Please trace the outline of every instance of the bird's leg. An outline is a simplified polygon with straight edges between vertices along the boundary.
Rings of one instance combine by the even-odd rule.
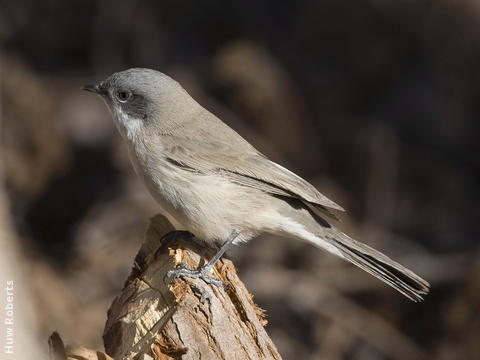
[[[218,286],[223,286],[225,289],[225,284],[220,280],[213,277],[209,274],[211,270],[215,264],[222,256],[228,248],[238,236],[240,232],[234,229],[226,241],[215,255],[203,266],[196,269],[192,269],[183,263],[178,264],[175,269],[170,270],[165,274],[165,279],[174,279],[180,277],[186,277],[195,279],[199,278],[203,279],[206,283],[211,284]]]

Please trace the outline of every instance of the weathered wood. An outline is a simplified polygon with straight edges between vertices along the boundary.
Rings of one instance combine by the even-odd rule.
[[[263,311],[253,302],[252,297],[238,277],[232,261],[225,259],[218,261],[212,274],[223,281],[227,286],[227,290],[206,283],[200,279],[177,279],[166,286],[163,279],[167,271],[173,269],[178,263],[183,262],[192,267],[197,267],[201,261],[207,261],[212,255],[212,250],[197,245],[185,235],[177,235],[174,240],[160,244],[160,238],[174,229],[164,216],[157,215],[152,219],[146,235],[146,239],[136,258],[135,266],[121,293],[113,302],[108,312],[108,317],[104,333],[104,340],[106,352],[115,359],[149,358],[158,359],[277,359],[281,358],[264,328],[266,322]]]
[[[57,332],[53,332],[48,340],[49,348],[49,359],[52,360],[115,360],[103,352],[88,349],[81,346],[67,346],[66,348],[60,336]]]

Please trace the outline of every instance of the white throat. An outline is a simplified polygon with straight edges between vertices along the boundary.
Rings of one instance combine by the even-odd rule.
[[[143,120],[138,118],[132,117],[127,114],[123,112],[121,108],[116,111],[116,116],[113,117],[116,119],[117,128],[124,138],[126,138],[130,140],[134,140],[138,135],[143,125]]]
[[[132,117],[126,113],[119,107],[115,107],[110,105],[108,101],[105,101],[111,113],[117,128],[122,137],[127,140],[133,141],[138,135],[143,125],[143,120],[138,118]]]

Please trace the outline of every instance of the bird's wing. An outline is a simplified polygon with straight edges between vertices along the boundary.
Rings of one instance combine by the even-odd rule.
[[[233,146],[226,141],[218,140],[203,142],[196,140],[191,137],[187,138],[180,136],[166,136],[163,142],[164,148],[164,154],[170,162],[191,171],[203,173],[220,173],[233,182],[260,190],[271,194],[297,198],[314,205],[315,207],[332,216],[326,208],[330,208],[343,211],[343,208],[323,195],[309,183],[292,172],[270,160],[250,146],[237,150],[238,146]]]

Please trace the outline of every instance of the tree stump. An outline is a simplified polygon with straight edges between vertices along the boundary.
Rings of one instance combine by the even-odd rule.
[[[187,234],[178,233],[168,241],[159,241],[168,233],[175,230],[165,217],[158,215],[151,219],[146,235],[146,239],[135,259],[135,266],[120,295],[115,298],[108,312],[108,317],[104,332],[104,341],[106,352],[115,359],[237,359],[282,359],[264,328],[266,323],[263,310],[253,303],[252,297],[238,277],[234,266],[230,260],[224,258],[217,262],[212,275],[222,280],[226,285],[226,290],[206,283],[200,279],[187,279],[179,278],[168,284],[163,283],[165,274],[181,262],[195,268],[209,259],[215,251],[205,246],[200,246],[190,239]]]

